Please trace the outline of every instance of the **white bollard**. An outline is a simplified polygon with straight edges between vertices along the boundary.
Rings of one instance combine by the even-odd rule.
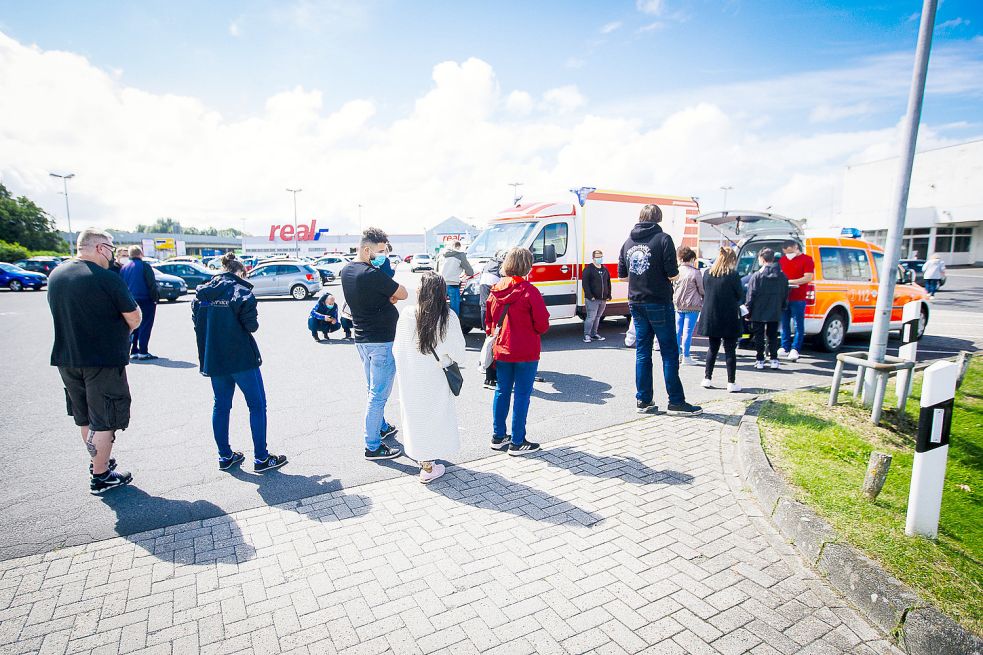
[[[934,539],[937,535],[943,490],[956,385],[959,369],[958,364],[943,361],[934,363],[925,371],[920,406],[921,406],[908,504],[905,533],[909,536],[919,535]]]
[[[898,356],[904,360],[913,362],[917,360],[917,344],[921,318],[922,300],[917,300],[905,304],[903,308],[901,335],[901,343]],[[913,371],[898,371],[896,382],[896,394],[898,401],[898,410],[903,411],[910,392],[910,387]]]

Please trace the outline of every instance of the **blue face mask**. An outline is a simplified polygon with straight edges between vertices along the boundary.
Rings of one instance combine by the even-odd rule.
[[[371,263],[374,267],[381,267],[386,261],[388,257],[384,254],[377,254],[372,258]]]
[[[603,258],[594,258],[593,261],[596,265],[601,266],[603,263]]]
[[[330,304],[326,304],[326,307],[329,309],[335,308],[333,307],[336,306],[332,303]]]

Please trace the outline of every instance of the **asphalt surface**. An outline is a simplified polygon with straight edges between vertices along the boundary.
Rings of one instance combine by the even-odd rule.
[[[232,473],[218,471],[210,424],[212,399],[209,381],[198,374],[189,298],[159,306],[150,348],[160,360],[130,365],[128,371],[133,399],[131,428],[119,434],[113,455],[135,476],[133,486],[98,498],[88,495],[87,455],[71,419],[65,415],[63,390],[56,370],[48,365],[52,333],[45,292],[0,292],[0,326],[4,384],[0,426],[5,453],[0,560],[286,501],[418,471],[413,462],[404,458],[384,463],[366,462],[362,456],[361,421],[364,402],[362,367],[351,342],[315,343],[306,330],[306,318],[314,300],[261,299],[259,340],[269,407],[269,445],[272,452],[288,454],[289,465],[264,477],[251,474],[251,467]],[[634,350],[623,348],[624,321],[613,320],[602,323],[603,343],[583,344],[580,320],[556,323],[545,338],[540,370],[545,382],[536,385],[528,422],[529,439],[544,442],[634,420]],[[927,335],[920,344],[920,358],[933,359],[983,347],[983,270],[955,271],[935,301]],[[811,352],[779,371],[754,371],[752,354],[742,350],[737,381],[746,388],[744,396],[826,382],[833,368],[832,356]],[[457,411],[463,445],[456,464],[489,455],[491,391],[481,388],[482,373],[469,362]],[[702,367],[683,367],[682,375],[689,402],[704,403],[725,397],[726,391],[701,389]],[[237,393],[232,416],[233,446],[251,455],[247,409]],[[398,401],[395,390],[387,408],[387,418],[400,425]],[[473,332],[466,340],[475,360],[483,337]],[[418,275],[400,271],[396,278],[413,291]],[[656,358],[656,403],[666,403]],[[697,338],[693,352],[702,359],[706,342]],[[861,338],[849,341],[848,349],[864,349],[866,342]],[[722,360],[714,379],[720,387],[725,380]]]

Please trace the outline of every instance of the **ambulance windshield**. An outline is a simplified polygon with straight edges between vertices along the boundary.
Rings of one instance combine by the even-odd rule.
[[[524,245],[532,231],[538,224],[534,221],[529,222],[504,222],[491,225],[477,236],[468,249],[468,255],[475,258],[492,257],[499,250]]]

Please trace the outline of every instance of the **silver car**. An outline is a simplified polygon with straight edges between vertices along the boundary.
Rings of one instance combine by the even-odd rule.
[[[248,280],[253,286],[253,293],[258,296],[267,295],[289,295],[298,300],[303,300],[320,291],[321,287],[321,277],[318,271],[308,264],[300,262],[290,262],[279,261],[261,264],[248,273]]]

